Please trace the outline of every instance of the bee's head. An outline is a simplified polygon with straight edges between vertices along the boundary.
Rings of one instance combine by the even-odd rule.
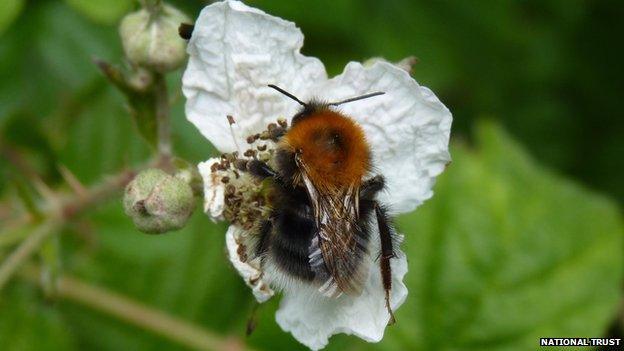
[[[339,188],[359,184],[370,168],[370,150],[363,130],[354,120],[331,109],[326,105],[318,105],[316,109],[311,111],[304,111],[306,115],[298,114],[298,118],[284,136],[279,146],[277,159],[278,167],[285,175],[290,174],[293,180],[299,179],[300,173],[305,171],[315,185],[321,188]]]
[[[355,121],[332,108],[343,104],[384,94],[384,92],[371,93],[335,102],[322,102],[315,100],[305,103],[292,94],[274,85],[269,86],[302,105],[302,109],[292,118],[291,127],[282,140],[278,149],[276,161],[282,175],[296,185],[301,179],[301,173],[305,172],[316,186],[322,188],[333,188],[358,185],[369,170],[371,166],[369,147],[363,130]]]

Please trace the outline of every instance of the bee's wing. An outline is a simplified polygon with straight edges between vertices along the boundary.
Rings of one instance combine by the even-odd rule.
[[[342,191],[326,193],[319,192],[304,172],[303,180],[313,206],[318,232],[311,242],[309,261],[312,269],[315,273],[315,278],[321,285],[320,290],[324,295],[337,297],[342,293],[350,295],[360,295],[368,268],[364,263],[363,257],[367,254],[367,243],[362,238],[362,230],[358,227],[357,220],[359,213],[359,188],[353,187]]]

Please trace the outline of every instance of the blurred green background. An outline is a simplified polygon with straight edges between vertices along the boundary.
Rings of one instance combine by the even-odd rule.
[[[430,87],[453,112],[452,155],[454,161],[437,183],[435,197],[413,213],[397,219],[411,267],[406,280],[411,293],[381,344],[368,344],[348,335],[333,337],[328,350],[537,350],[538,337],[622,337],[623,224],[622,219],[624,155],[624,71],[621,35],[624,6],[620,1],[580,1],[572,0],[471,2],[467,1],[353,0],[307,2],[266,0],[247,3],[299,24],[306,37],[304,53],[322,58],[331,74],[338,74],[347,61],[380,56],[395,61],[414,54],[419,59],[412,75],[422,84]],[[64,187],[57,165],[65,165],[86,185],[149,158],[149,149],[137,135],[121,94],[106,82],[91,60],[96,56],[118,64],[123,58],[116,27],[122,15],[138,6],[132,0],[0,1],[0,224],[19,216],[18,189],[29,189],[24,175],[6,155],[16,155],[52,187]],[[135,230],[123,213],[120,201],[112,201],[68,227],[59,238],[62,270],[98,286],[103,286],[219,333],[244,338],[244,327],[252,307],[252,295],[227,262],[224,250],[224,224],[216,225],[198,211],[183,231],[150,237]],[[8,350],[185,350],[171,341],[69,301],[45,299],[38,288],[17,278],[0,293],[0,349]],[[179,71],[169,76],[171,94],[176,97],[173,114],[175,150],[180,156],[197,163],[216,153],[184,117]],[[259,350],[295,350],[304,348],[274,323],[277,298],[260,308],[258,330],[245,342]],[[204,2],[170,1],[192,17],[196,17]],[[0,259],[14,248],[0,243]]]

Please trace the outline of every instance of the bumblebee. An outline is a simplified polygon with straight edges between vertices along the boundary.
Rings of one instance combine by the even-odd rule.
[[[368,276],[369,261],[364,259],[370,254],[372,240],[378,240],[377,260],[381,274],[386,307],[391,317],[390,324],[395,322],[389,299],[392,286],[392,276],[390,260],[395,257],[394,244],[396,235],[386,207],[376,200],[378,193],[383,190],[385,181],[382,175],[370,176],[373,167],[370,147],[366,140],[363,129],[354,120],[338,111],[336,107],[345,103],[385,94],[381,92],[368,94],[337,102],[302,101],[286,91],[274,85],[268,85],[303,106],[293,118],[290,126],[282,130],[278,138],[273,167],[257,158],[247,162],[246,169],[249,173],[260,180],[270,179],[269,198],[270,214],[257,228],[257,243],[253,255],[261,258],[262,268],[269,268],[290,279],[295,279],[314,285],[324,296],[335,297],[345,294],[353,296],[359,295]]]

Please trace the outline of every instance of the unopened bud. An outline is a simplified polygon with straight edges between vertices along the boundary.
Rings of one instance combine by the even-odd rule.
[[[132,218],[135,225],[140,231],[152,234],[158,234],[183,228],[194,209],[194,201],[193,192],[189,184],[179,178],[170,175],[160,169],[148,169],[138,174],[126,187],[124,198],[124,207],[126,214]]]
[[[186,54],[186,42],[179,37],[178,30],[179,24],[190,22],[189,18],[178,10],[168,5],[158,3],[127,15],[122,20],[119,29],[125,54],[129,61],[133,64],[151,69],[160,73],[164,73],[177,68],[184,62]]]

